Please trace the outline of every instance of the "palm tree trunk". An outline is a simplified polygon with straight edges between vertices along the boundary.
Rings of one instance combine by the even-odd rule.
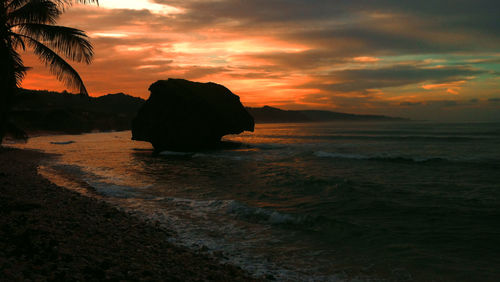
[[[15,52],[8,35],[9,31],[7,23],[7,1],[1,1],[0,6],[0,84],[0,147],[6,134],[9,119],[9,115],[14,97],[15,90],[17,86],[15,62],[13,56],[12,56]]]
[[[2,62],[0,66],[0,147],[1,145],[5,134],[7,118],[6,113],[7,104],[8,78],[8,62],[10,61],[8,57],[7,41],[6,16],[6,1],[2,1],[0,4],[0,61]]]
[[[2,145],[3,141],[6,131],[6,127],[7,119],[8,117],[2,113],[0,116],[0,146]]]
[[[5,79],[1,79],[0,94],[0,146],[2,143],[3,139],[5,136],[7,128],[7,123],[9,118],[10,104],[10,99],[11,94],[9,90],[9,87],[5,87],[7,86],[4,82]]]
[[[10,109],[11,111],[12,102],[16,85],[15,75],[13,69],[12,59],[9,55],[9,51],[7,47],[5,42],[0,42],[0,60],[2,61],[2,65],[0,67],[0,146],[6,133]]]
[[[2,70],[0,72],[0,147],[1,145],[6,132],[6,128],[8,117],[8,108],[10,107],[9,102],[8,96],[10,96],[8,86],[7,72],[4,70],[6,66],[1,66]]]

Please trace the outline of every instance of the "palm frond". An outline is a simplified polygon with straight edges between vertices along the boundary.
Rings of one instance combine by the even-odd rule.
[[[80,76],[77,72],[72,66],[56,53],[47,46],[40,42],[35,39],[28,36],[22,36],[25,37],[28,44],[32,47],[34,51],[44,63],[57,78],[65,83],[69,87],[78,89],[82,95],[88,95],[86,88]]]
[[[22,36],[19,35],[19,34],[12,32],[8,32],[9,37],[10,36],[12,46],[16,51],[20,46],[24,52],[25,49],[26,51],[26,47],[23,40]]]
[[[9,52],[10,62],[9,66],[12,68],[12,72],[14,76],[16,86],[19,87],[23,78],[25,77],[26,72],[29,68],[25,67],[21,58],[20,54],[13,49],[10,49]]]
[[[7,3],[6,7],[8,11],[11,11],[18,8],[22,6],[31,0],[12,0]]]
[[[78,88],[81,94],[88,96],[88,93],[80,76],[73,67],[47,45],[59,51],[69,58],[76,61],[90,63],[93,55],[93,49],[85,33],[81,30],[59,26],[54,26],[56,20],[67,7],[75,3],[87,4],[94,3],[99,4],[98,0],[0,0],[0,137],[0,146],[6,129],[18,137],[25,138],[26,134],[12,124],[7,124],[10,109],[15,91],[20,84],[28,69],[24,65],[17,48],[26,49],[26,45],[32,47],[34,51],[56,77],[70,87]]]
[[[12,12],[8,13],[7,21],[10,25],[14,25],[22,23],[45,23],[54,24],[62,12],[59,8],[57,4],[52,1],[48,0],[31,0],[17,9],[13,10]]]
[[[53,48],[63,53],[68,58],[74,61],[80,62],[91,63],[93,52],[93,48],[86,34],[82,31],[77,29],[61,26],[31,23],[18,24],[19,32],[38,41],[43,42],[49,45]]]
[[[96,0],[48,0],[51,2],[56,5],[57,5],[61,12],[62,12],[66,9],[65,8],[75,3],[85,4],[89,4],[96,3],[98,6],[100,1]],[[33,0],[12,0],[8,1],[6,7],[9,12],[20,7]]]
[[[74,3],[87,4],[95,3],[98,5],[99,5],[99,1],[97,0],[52,0],[52,1],[57,3],[58,4],[60,8],[64,10],[65,8],[74,4]]]
[[[99,4],[99,1],[97,0],[51,0],[58,3],[62,5],[71,5],[75,3],[85,4],[89,4],[94,3]]]
[[[83,4],[97,3],[95,4],[99,5],[99,1],[97,0],[77,0],[76,2]]]

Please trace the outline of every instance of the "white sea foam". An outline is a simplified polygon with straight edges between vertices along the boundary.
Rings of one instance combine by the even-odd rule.
[[[489,178],[475,178],[472,166],[463,167],[471,172],[462,177],[460,165],[444,168],[455,172],[458,178],[446,179],[436,177],[435,185],[424,185],[414,193],[412,187],[421,183],[427,184],[426,177],[438,176],[441,170],[434,172],[432,168],[434,161],[478,162],[493,177],[500,161],[498,141],[478,142],[472,139],[402,138],[373,138],[364,132],[360,138],[329,135],[345,127],[356,134],[359,129],[350,125],[320,131],[326,138],[302,138],[303,130],[316,134],[315,124],[306,124],[295,132],[286,125],[288,136],[300,135],[295,138],[281,137],[280,130],[263,129],[238,140],[251,146],[246,149],[208,151],[200,153],[163,152],[163,160],[157,160],[142,151],[152,151],[150,144],[130,141],[130,133],[95,134],[32,138],[26,145],[16,145],[25,148],[40,149],[62,156],[51,160],[65,165],[56,168],[84,190],[93,185],[90,196],[95,196],[97,191],[103,198],[121,209],[171,230],[172,235],[167,238],[174,243],[210,253],[222,252],[221,260],[238,265],[259,277],[270,274],[279,280],[308,281],[339,281],[332,273],[343,268],[333,269],[331,262],[337,260],[341,265],[343,261],[334,248],[318,248],[314,241],[319,237],[307,235],[311,229],[323,231],[323,223],[330,223],[330,214],[316,214],[330,203],[348,214],[351,210],[360,207],[352,199],[361,201],[366,212],[379,207],[379,201],[386,203],[383,199],[371,197],[379,187],[388,200],[386,205],[404,205],[408,199],[413,203],[422,198],[426,208],[429,196],[438,199],[446,197],[446,204],[454,199],[477,199],[471,205],[495,201],[496,185]],[[350,220],[335,223],[334,228],[348,235]],[[405,164],[430,165],[421,175],[412,174],[415,170]],[[58,146],[49,142],[75,140],[78,145]],[[387,168],[401,169],[402,174],[387,174]],[[297,203],[285,202],[290,198],[302,196]],[[301,205],[304,200],[322,208],[316,211],[313,205]],[[367,263],[376,266],[378,262],[367,257]],[[274,135],[274,139],[260,138],[259,135]],[[407,186],[401,179],[401,175],[409,177]],[[141,189],[141,184],[152,184],[149,189]],[[343,166],[342,161],[351,160],[350,166]],[[496,163],[489,168],[489,158]],[[446,189],[454,187],[458,188],[449,193]],[[283,212],[278,207],[286,208],[291,212]],[[147,193],[162,196],[156,198]],[[367,166],[371,170],[363,173]],[[464,205],[462,200],[456,206]],[[317,243],[322,247],[321,238]]]
[[[233,214],[239,217],[247,218],[256,217],[263,223],[275,224],[279,224],[300,223],[301,219],[288,214],[280,213],[280,212],[258,207],[252,207],[244,204],[238,201],[231,200],[224,203],[224,207],[228,214]]]
[[[185,152],[169,151],[163,151],[159,153],[159,155],[166,156],[189,156],[193,155],[193,152]]]
[[[263,217],[264,223],[277,224],[286,223],[294,220],[293,216],[258,208],[251,207],[235,200],[199,200],[171,197],[157,199],[161,207],[152,207],[154,212],[147,211],[146,205],[140,205],[141,215],[150,219],[148,220],[164,223],[167,228],[175,230],[175,236],[169,237],[170,242],[196,250],[205,252],[214,256],[223,262],[240,266],[257,277],[271,276],[280,281],[344,281],[339,275],[313,276],[302,274],[299,269],[288,269],[278,265],[262,254],[252,253],[253,249],[257,246],[266,244],[266,240],[272,239],[264,235],[270,228],[260,223],[247,223],[242,225],[240,219],[247,216],[258,215]],[[172,205],[176,209],[171,209]],[[224,216],[226,214],[232,217]]]
[[[269,229],[265,225],[249,223],[241,225],[240,221],[234,218],[223,216],[231,211],[244,209],[252,213],[267,213],[262,209],[253,209],[233,200],[198,200],[174,197],[165,197],[152,200],[135,199],[133,200],[116,198],[107,200],[119,206],[132,215],[140,217],[147,221],[163,227],[175,233],[166,239],[172,243],[210,254],[224,263],[229,263],[240,266],[256,277],[265,277],[270,275],[279,281],[339,281],[336,276],[312,278],[295,271],[284,268],[276,264],[261,254],[249,253],[252,249],[268,240],[266,236],[261,236]],[[272,220],[281,221],[280,216],[271,214]]]
[[[236,153],[231,154],[229,153],[197,153],[192,156],[194,158],[221,158],[226,159],[235,160],[239,161],[244,159],[244,157],[240,155],[236,155],[240,153],[238,152]]]
[[[317,157],[327,158],[326,157],[332,158],[336,158],[355,159],[370,159],[370,157],[368,156],[356,154],[335,153],[326,152],[322,151],[318,151],[314,153]]]
[[[139,196],[139,194],[134,188],[127,186],[111,184],[102,182],[92,181],[87,181],[88,184],[95,189],[97,193],[105,196],[117,198],[135,198]]]
[[[148,189],[139,189],[140,187],[127,186],[126,177],[120,174],[99,173],[102,167],[89,168],[78,165],[58,165],[58,168],[66,173],[72,173],[82,179],[107,201],[121,209],[154,224],[158,224],[174,233],[166,239],[173,243],[213,255],[223,262],[237,265],[248,271],[257,277],[264,277],[271,275],[278,280],[285,281],[340,281],[336,275],[322,276],[310,276],[317,265],[308,261],[296,260],[293,255],[289,258],[282,255],[279,250],[273,251],[269,254],[261,252],[262,246],[268,246],[272,240],[279,240],[272,236],[273,225],[296,224],[302,220],[293,215],[258,207],[253,207],[237,200],[205,200],[176,197],[156,197],[148,196]],[[197,157],[214,158],[221,158],[247,156],[246,152],[228,151],[230,152],[207,152]],[[254,157],[259,154],[252,152],[248,156]],[[277,255],[288,261],[276,259]]]
[[[400,161],[419,162],[436,161],[440,160],[455,161],[471,161],[474,159],[459,158],[451,159],[439,156],[407,156],[403,154],[396,153],[380,153],[369,155],[353,154],[339,153],[335,153],[322,151],[318,151],[314,153],[314,155],[321,158],[330,158],[345,159],[368,160],[383,160],[394,161],[398,160]]]

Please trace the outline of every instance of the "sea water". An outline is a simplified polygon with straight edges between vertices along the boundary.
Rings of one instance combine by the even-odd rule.
[[[223,139],[242,143],[238,149],[180,153],[166,151],[154,157],[150,143],[130,141],[131,132],[117,132],[36,137],[17,147],[37,149],[58,155],[40,166],[40,173],[59,185],[74,189],[88,196],[101,198],[123,210],[170,230],[172,234],[165,240],[213,255],[222,262],[236,264],[256,276],[281,280],[340,281],[346,280],[377,281],[446,280],[483,281],[500,279],[500,123],[464,123],[394,122],[372,123],[340,122],[336,123],[258,124],[254,133],[227,136]]]

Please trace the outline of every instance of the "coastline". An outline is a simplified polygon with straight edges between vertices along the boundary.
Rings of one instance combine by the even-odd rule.
[[[99,280],[202,281],[244,281],[255,280],[238,267],[219,263],[213,258],[168,243],[165,239],[169,236],[168,231],[155,227],[116,209],[100,200],[83,196],[77,193],[55,185],[38,174],[37,169],[39,162],[52,156],[38,152],[0,147],[0,280],[6,281],[33,280]]]

